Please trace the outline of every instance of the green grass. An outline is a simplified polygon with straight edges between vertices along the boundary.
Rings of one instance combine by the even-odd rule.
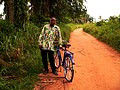
[[[71,28],[71,31],[73,31],[78,28],[81,28],[83,26],[80,24],[76,24],[70,23],[66,25]]]
[[[37,76],[35,75],[29,76],[28,74],[28,76],[20,78],[16,78],[12,79],[8,78],[10,79],[2,78],[0,78],[0,90],[33,90],[35,82],[38,80]]]

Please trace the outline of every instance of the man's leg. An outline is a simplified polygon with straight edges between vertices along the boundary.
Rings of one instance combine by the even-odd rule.
[[[48,67],[47,54],[47,50],[41,50],[42,61],[45,71],[48,71]]]
[[[54,61],[54,51],[48,51],[49,60],[51,68],[53,73],[57,75],[56,69]]]

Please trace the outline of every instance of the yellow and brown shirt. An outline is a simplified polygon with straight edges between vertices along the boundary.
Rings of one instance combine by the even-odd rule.
[[[42,33],[40,34],[38,42],[39,42],[39,45],[42,45],[42,49],[45,50],[50,50],[54,51],[55,50],[55,46],[57,46],[59,44],[62,44],[62,39],[60,29],[57,25],[55,25],[52,27],[51,28],[50,24],[48,24],[44,26],[42,30]],[[57,41],[57,42],[59,43],[57,44],[53,43]]]

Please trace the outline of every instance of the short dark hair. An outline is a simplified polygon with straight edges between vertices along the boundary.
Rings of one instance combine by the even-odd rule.
[[[57,19],[55,17],[51,17],[50,21],[55,20]]]

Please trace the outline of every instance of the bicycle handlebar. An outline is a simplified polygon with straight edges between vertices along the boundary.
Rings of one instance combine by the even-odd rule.
[[[62,44],[63,42],[62,47],[68,48],[72,45],[70,44],[66,41],[66,40],[62,40]],[[58,44],[58,46],[60,46],[59,41],[54,41],[53,44]]]

